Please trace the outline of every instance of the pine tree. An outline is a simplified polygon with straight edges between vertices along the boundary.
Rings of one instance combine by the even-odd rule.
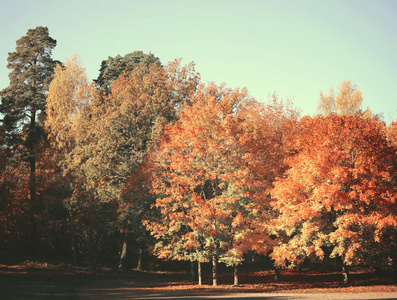
[[[21,155],[19,156],[30,164],[30,197],[32,202],[35,202],[36,196],[36,160],[37,152],[36,147],[43,135],[42,122],[46,100],[45,95],[52,76],[55,63],[51,57],[52,51],[56,45],[56,41],[50,37],[47,27],[37,27],[34,29],[29,29],[26,35],[20,38],[16,43],[16,51],[9,53],[7,68],[11,70],[9,75],[10,85],[0,92],[1,102],[0,107],[0,111],[4,116],[3,122],[6,129],[6,140],[14,155]]]

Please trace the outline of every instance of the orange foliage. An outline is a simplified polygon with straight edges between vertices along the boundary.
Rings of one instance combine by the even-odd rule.
[[[280,214],[276,223],[276,227],[281,244],[273,251],[272,256],[280,266],[286,266],[286,261],[293,267],[308,257],[323,259],[325,250],[331,252],[331,257],[340,257],[348,265],[389,259],[384,251],[384,258],[379,255],[389,237],[389,230],[397,230],[396,186],[394,181],[395,175],[395,149],[389,146],[384,133],[385,125],[380,121],[353,116],[345,117],[332,114],[327,117],[317,116],[313,118],[305,117],[300,121],[300,131],[291,142],[297,153],[289,157],[286,162],[290,167],[285,177],[278,180],[272,192],[274,199],[273,206]]]
[[[251,99],[245,90],[231,90],[213,85],[201,87],[192,101],[193,105],[184,110],[179,121],[165,129],[165,135],[158,148],[155,174],[153,182],[153,190],[159,197],[155,203],[161,217],[159,221],[147,222],[147,227],[160,241],[155,248],[161,257],[184,259],[206,259],[213,254],[228,264],[237,264],[242,261],[244,253],[253,249],[261,253],[267,252],[272,241],[268,238],[269,202],[267,189],[271,187],[275,176],[283,172],[285,167],[277,162],[284,156],[283,138],[290,132],[296,116],[294,111],[286,109],[276,98],[271,104],[264,106]]]

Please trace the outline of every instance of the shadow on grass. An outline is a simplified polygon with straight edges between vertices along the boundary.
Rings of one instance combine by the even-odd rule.
[[[199,286],[190,281],[188,272],[156,272],[132,271],[120,272],[109,270],[94,274],[84,269],[53,270],[0,265],[0,299],[211,299],[245,299],[249,298],[266,299],[302,299],[302,293],[317,293],[324,294],[329,292],[346,293],[364,293],[369,292],[392,293],[397,296],[397,287],[388,276],[377,277],[373,273],[361,271],[353,274],[353,287],[341,288],[341,275],[336,272],[306,270],[302,272],[282,271],[282,282],[274,282],[274,275],[272,271],[242,272],[240,279],[241,285],[236,287],[232,286],[233,278],[232,272],[224,272],[219,279],[220,286],[213,288],[209,277],[203,282],[207,285]],[[388,299],[387,295],[383,295],[383,299]],[[377,299],[373,295],[371,299]],[[279,294],[280,290],[284,294]]]

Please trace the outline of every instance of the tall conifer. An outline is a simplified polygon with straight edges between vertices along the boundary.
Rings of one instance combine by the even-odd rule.
[[[3,122],[5,126],[8,145],[14,155],[18,155],[30,164],[30,197],[33,202],[36,198],[36,178],[35,174],[36,166],[36,146],[43,134],[42,125],[42,118],[44,111],[46,101],[45,94],[52,76],[55,63],[51,57],[52,51],[56,45],[56,41],[50,37],[47,27],[37,27],[34,29],[29,29],[26,35],[17,40],[15,52],[10,52],[8,56],[8,61],[7,68],[11,70],[9,74],[10,84],[8,87],[0,91],[1,102],[0,107],[0,111],[4,116]]]

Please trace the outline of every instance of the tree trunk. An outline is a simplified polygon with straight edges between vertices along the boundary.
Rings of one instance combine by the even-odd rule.
[[[350,281],[349,267],[344,263],[342,263],[343,282],[344,286],[349,286],[351,282]]]
[[[123,244],[118,267],[118,270],[123,270],[124,268],[127,255],[128,246],[129,234],[128,232],[125,232]]]
[[[94,273],[97,271],[98,259],[98,236],[95,230],[91,235],[90,238],[90,254],[89,252],[90,257],[90,261],[92,270]]]
[[[190,261],[190,267],[191,279],[192,281],[196,281],[197,280],[196,276],[195,267],[195,263],[194,261]]]
[[[239,283],[239,278],[238,269],[238,265],[235,265],[234,268],[234,286],[237,286]]]
[[[218,256],[214,255],[212,257],[212,272],[213,286],[217,286],[218,285],[217,278],[218,274],[217,273],[217,257]]]
[[[72,256],[72,263],[75,267],[77,264],[77,250],[75,237],[74,228],[72,221],[73,220],[68,220],[68,222],[70,233],[71,252]]]
[[[30,172],[30,194],[33,205],[37,205],[35,204],[36,198],[36,160],[34,150],[34,146],[35,145],[31,144],[28,147],[29,152]],[[30,118],[30,130],[32,131],[35,129],[36,125],[36,110],[32,107]]]
[[[380,276],[381,274],[381,272],[382,270],[380,266],[376,266],[375,269],[375,274],[376,276]]]
[[[77,253],[75,237],[73,231],[71,233],[71,244],[72,258],[72,262],[75,267],[77,264]]]
[[[275,267],[275,282],[279,282],[280,280],[280,272],[279,268]]]
[[[141,245],[139,249],[138,261],[137,266],[137,270],[142,270],[142,266],[143,254],[143,248]]]
[[[200,285],[202,285],[202,274],[201,263],[198,259],[198,285],[202,286]]]
[[[36,199],[36,160],[34,155],[35,154],[31,153],[30,160],[30,190],[31,200],[33,204],[34,205],[35,205]],[[33,150],[31,151],[33,152]]]

